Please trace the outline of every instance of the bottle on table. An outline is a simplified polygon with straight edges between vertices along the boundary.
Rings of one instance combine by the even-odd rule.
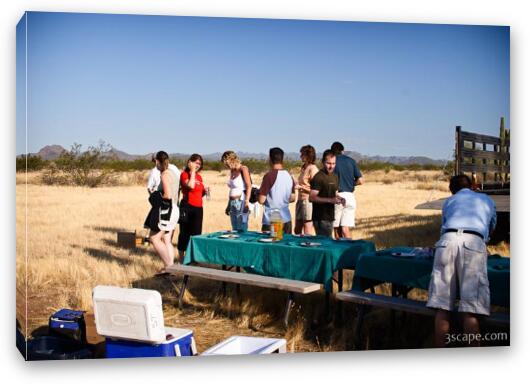
[[[271,232],[271,237],[274,238],[279,241],[282,240],[283,236],[283,222],[282,217],[280,213],[280,210],[274,208],[271,212],[270,216]]]

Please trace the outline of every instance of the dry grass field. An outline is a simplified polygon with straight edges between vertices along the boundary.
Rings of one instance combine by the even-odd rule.
[[[227,298],[217,298],[218,285],[201,279],[191,279],[190,288],[185,297],[187,303],[182,311],[177,308],[175,287],[181,282],[179,278],[154,278],[153,274],[163,266],[152,248],[143,246],[132,250],[118,247],[115,236],[118,231],[142,230],[142,225],[149,208],[146,189],[141,185],[146,175],[122,174],[114,186],[91,188],[41,185],[38,173],[28,175],[18,174],[16,191],[17,217],[17,315],[29,335],[46,325],[50,314],[63,307],[92,311],[91,290],[98,284],[155,289],[162,293],[166,325],[193,329],[199,352],[234,334],[287,338],[290,352],[346,350],[352,337],[354,310],[345,304],[344,324],[322,321],[317,316],[322,305],[323,295],[317,294],[298,299],[288,331],[283,330],[281,319],[286,297],[280,292],[242,286],[242,304],[237,308],[231,300],[230,289]],[[374,241],[378,249],[396,245],[430,246],[437,240],[440,223],[440,211],[414,210],[417,204],[448,195],[446,182],[439,172],[382,172],[367,173],[365,184],[355,190],[358,203],[357,226],[352,232],[353,237]],[[389,313],[375,313],[370,320],[374,348],[431,346],[431,319],[406,315],[400,317],[400,337],[390,337]],[[203,233],[230,228],[229,218],[224,214],[227,192],[226,173],[203,172],[204,183],[212,188],[212,199],[205,202]],[[509,256],[508,244],[501,244],[489,250]],[[260,229],[260,218],[251,218],[250,230]],[[346,284],[350,284],[352,276],[347,276]]]

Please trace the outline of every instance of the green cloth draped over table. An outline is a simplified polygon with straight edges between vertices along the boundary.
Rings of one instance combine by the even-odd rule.
[[[232,266],[243,267],[246,272],[262,275],[323,284],[327,291],[331,293],[333,272],[337,270],[347,268],[354,269],[359,255],[363,253],[375,251],[375,245],[371,242],[362,240],[348,241],[337,241],[330,238],[316,236],[312,237],[298,237],[291,235],[285,235],[282,241],[274,243],[264,243],[257,240],[269,237],[269,235],[256,232],[246,232],[238,233],[239,238],[233,239],[223,239],[218,237],[225,232],[217,232],[192,237],[188,246],[183,263],[188,264],[196,262]],[[314,247],[306,247],[299,245],[303,242],[317,242],[322,245]]]
[[[404,253],[411,252],[414,248],[406,247],[395,247],[375,252],[371,252],[360,255],[356,267],[352,289],[361,291],[384,282],[393,283],[412,288],[428,289],[433,265],[433,258],[428,258],[393,256],[392,253]],[[487,266],[491,297],[491,305],[510,307],[510,259],[499,255],[489,255]]]

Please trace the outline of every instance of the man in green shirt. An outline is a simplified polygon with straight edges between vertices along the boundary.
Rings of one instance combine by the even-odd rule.
[[[335,208],[335,204],[345,204],[345,199],[337,195],[339,184],[338,176],[333,172],[336,164],[336,156],[332,150],[326,150],[323,154],[322,162],[324,167],[312,178],[310,185],[311,189],[309,199],[313,204],[312,221],[317,235],[332,237]]]

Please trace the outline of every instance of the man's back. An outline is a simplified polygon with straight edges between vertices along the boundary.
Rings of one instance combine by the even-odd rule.
[[[270,171],[264,176],[259,193],[261,195],[267,196],[265,203],[264,220],[264,224],[269,224],[269,214],[272,209],[279,209],[284,222],[291,221],[291,216],[289,210],[290,197],[294,191],[294,183],[292,178],[288,171],[282,169],[280,170],[275,169]]]
[[[441,232],[452,228],[470,230],[483,234],[484,239],[488,239],[490,231],[494,228],[496,221],[496,211],[495,204],[491,198],[485,194],[471,191],[470,189],[464,188],[446,200],[443,206],[443,220]]]
[[[338,175],[339,181],[339,192],[351,192],[354,190],[356,183],[356,179],[363,177],[354,159],[348,156],[342,154],[336,155],[336,165],[334,171],[334,173]]]

